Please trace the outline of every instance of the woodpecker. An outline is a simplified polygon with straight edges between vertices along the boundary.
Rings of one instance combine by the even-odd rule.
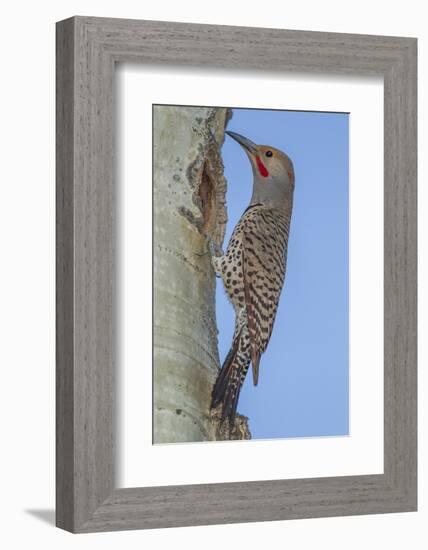
[[[212,251],[212,264],[217,276],[221,278],[228,296],[235,310],[235,327],[231,347],[216,380],[212,393],[211,409],[221,405],[221,420],[228,418],[231,426],[234,422],[240,391],[251,362],[254,386],[258,383],[260,356],[266,351],[272,332],[278,305],[285,278],[288,241],[292,211],[295,178],[292,160],[284,153],[271,146],[257,145],[242,135],[227,130],[228,135],[242,146],[250,161],[253,173],[253,189],[251,201],[233,231],[226,253],[219,255]]]

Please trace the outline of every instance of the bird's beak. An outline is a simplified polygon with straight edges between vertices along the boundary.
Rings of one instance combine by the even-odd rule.
[[[237,133],[229,131],[224,132],[227,134],[236,141],[248,152],[252,155],[256,156],[258,154],[258,150],[257,145],[247,138]]]

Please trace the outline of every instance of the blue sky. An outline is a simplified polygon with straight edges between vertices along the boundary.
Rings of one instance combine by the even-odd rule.
[[[253,439],[341,435],[349,434],[348,293],[348,178],[349,114],[331,113],[233,109],[233,116],[227,129],[240,133],[258,144],[272,145],[286,152],[294,163],[296,182],[288,254],[286,279],[272,336],[267,351],[262,355],[258,386],[254,388],[250,371],[243,386],[237,411],[249,417]],[[228,185],[227,200],[229,218],[224,249],[234,227],[250,201],[252,186],[251,168],[244,150],[227,136],[222,151]],[[226,297],[221,280],[217,278],[217,317],[220,357],[223,362],[230,345],[233,332],[234,312]]]

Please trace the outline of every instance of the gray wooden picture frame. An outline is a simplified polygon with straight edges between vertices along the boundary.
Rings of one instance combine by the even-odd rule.
[[[416,260],[417,68],[416,39],[410,38],[343,34],[81,17],[74,17],[57,23],[57,405],[56,488],[57,526],[73,532],[86,532],[347,515],[413,511],[417,509],[417,485]],[[384,474],[341,477],[118,489],[114,485],[115,450],[114,383],[115,342],[114,309],[115,268],[114,99],[114,71],[116,62],[233,68],[249,70],[331,72],[384,77],[384,309]]]

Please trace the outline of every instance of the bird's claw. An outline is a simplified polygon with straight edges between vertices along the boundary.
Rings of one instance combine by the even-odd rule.
[[[211,255],[211,256],[218,257],[223,256],[224,254],[222,247],[215,242],[211,239],[209,244],[209,248]]]
[[[209,237],[204,241],[204,243],[203,248],[201,252],[195,252],[195,255],[199,257],[202,257],[206,255],[210,252],[208,243]]]
[[[202,257],[208,254],[213,257],[221,256],[223,255],[223,251],[220,245],[219,245],[214,241],[212,237],[208,235],[205,240],[202,252],[196,252],[195,254],[200,257]]]

